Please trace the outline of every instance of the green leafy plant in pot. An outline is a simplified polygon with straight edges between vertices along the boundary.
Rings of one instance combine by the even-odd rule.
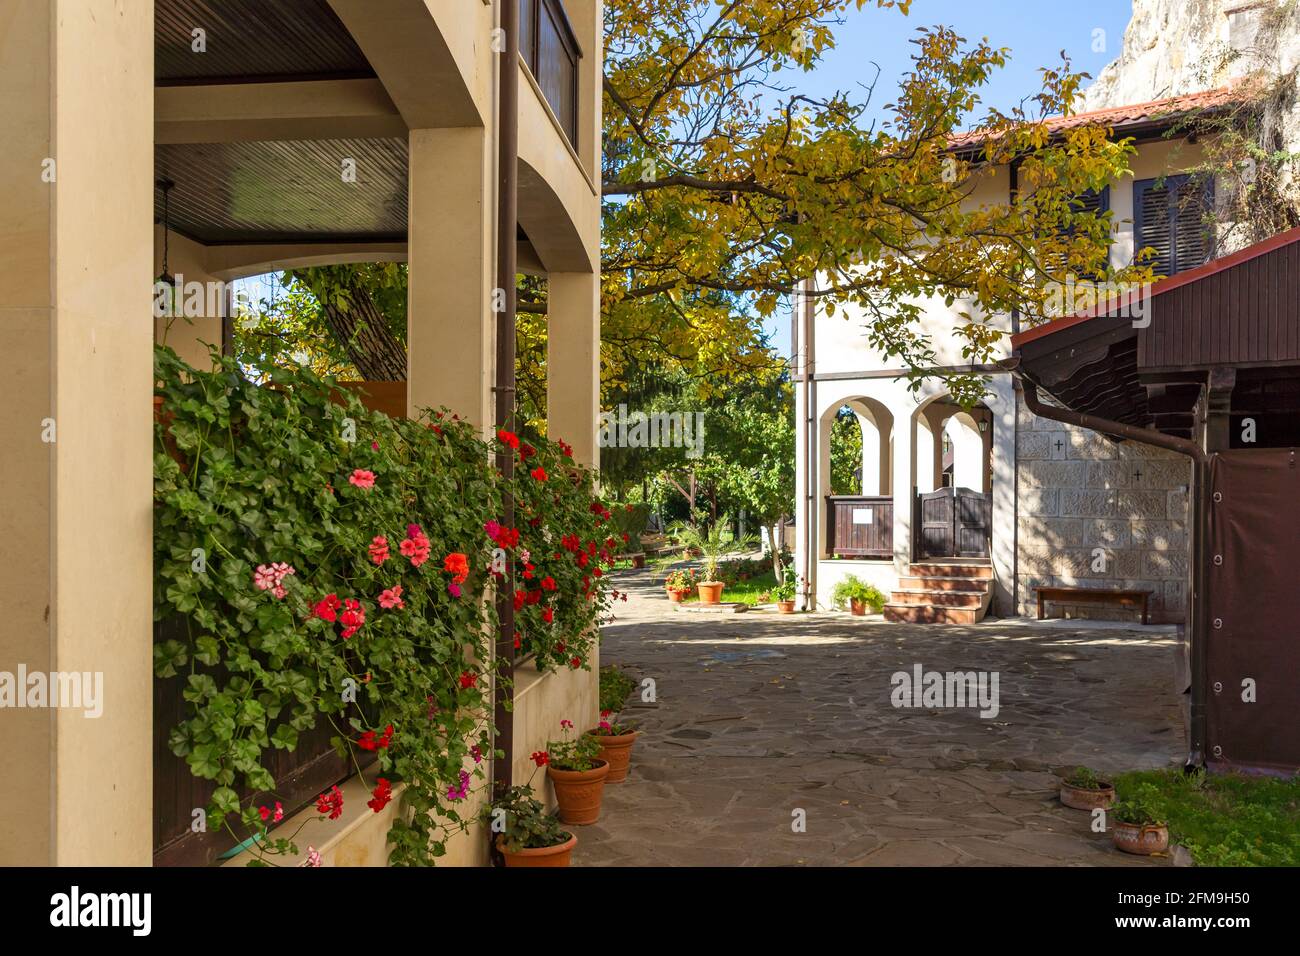
[[[873,613],[880,613],[886,601],[884,593],[874,586],[853,575],[849,575],[836,583],[832,591],[832,599],[836,606],[842,608],[847,607],[854,616],[865,616],[868,606]]]
[[[1076,809],[1087,810],[1110,807],[1115,802],[1115,789],[1109,782],[1104,781],[1090,768],[1079,766],[1062,779],[1059,795],[1063,805]]]
[[[1111,836],[1115,846],[1124,852],[1140,855],[1149,855],[1165,852],[1168,848],[1169,835],[1167,825],[1161,818],[1151,799],[1157,791],[1148,784],[1144,784],[1128,797],[1117,802],[1109,811],[1114,822]]]
[[[776,602],[780,614],[793,614],[798,584],[800,579],[795,573],[791,564],[787,563],[783,568],[782,579],[770,592],[771,599]]]
[[[564,718],[561,722],[562,739],[549,741],[546,750],[532,756],[536,764],[547,766],[547,775],[554,787],[560,820],[567,824],[585,825],[594,823],[599,819],[604,787],[610,768],[609,762],[600,757],[600,742],[586,733],[571,737],[574,727],[573,721]]]
[[[577,841],[576,835],[564,828],[556,816],[548,813],[541,801],[537,800],[530,784],[510,788],[503,797],[484,809],[484,815],[495,835],[495,841],[507,867],[565,867],[569,865],[572,851]]]
[[[611,784],[623,782],[628,774],[632,748],[640,732],[634,728],[618,723],[612,710],[602,710],[599,725],[588,734],[598,742],[600,750],[598,756],[609,764],[609,771],[606,782]]]

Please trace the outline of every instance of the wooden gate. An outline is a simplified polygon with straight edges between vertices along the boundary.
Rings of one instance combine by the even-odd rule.
[[[988,557],[990,553],[991,529],[991,494],[983,494],[967,488],[946,487],[933,492],[917,494],[914,518],[914,554],[918,560],[943,557]]]

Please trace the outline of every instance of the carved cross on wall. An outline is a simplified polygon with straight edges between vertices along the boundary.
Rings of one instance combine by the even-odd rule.
[[[1059,439],[1055,442],[1055,447],[1058,452],[1063,448],[1063,442]]]
[[[1139,467],[1134,473],[1133,477],[1134,477],[1135,481],[1141,481],[1142,473]]]

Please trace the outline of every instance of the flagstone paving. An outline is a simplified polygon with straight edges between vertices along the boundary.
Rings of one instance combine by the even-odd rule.
[[[623,715],[642,729],[627,782],[606,787],[601,822],[579,829],[574,865],[1168,865],[1121,854],[1104,834],[1091,833],[1089,814],[1059,806],[1054,772],[1082,764],[1104,771],[1181,764],[1183,742],[1179,702],[1172,688],[1173,634],[1169,628],[1094,628],[1079,622],[1040,624],[989,620],[970,627],[897,624],[836,614],[783,616],[762,611],[734,614],[683,613],[673,609],[647,571],[619,576],[631,596],[604,631],[601,659],[654,682],[654,703],[634,699]],[[926,671],[997,671],[1001,712],[989,720],[966,708],[894,708],[890,675],[918,664]]]

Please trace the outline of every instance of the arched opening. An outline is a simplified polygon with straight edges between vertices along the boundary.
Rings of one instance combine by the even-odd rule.
[[[829,406],[821,417],[820,492],[826,507],[821,516],[825,529],[819,540],[825,542],[825,557],[849,557],[882,560],[892,558],[893,498],[893,416],[883,402],[864,396],[851,396]]]
[[[913,525],[913,556],[917,560],[947,557],[989,557],[991,540],[993,412],[981,402],[967,410],[946,395],[938,395],[922,403],[913,416],[914,438],[913,472],[916,491]]]

